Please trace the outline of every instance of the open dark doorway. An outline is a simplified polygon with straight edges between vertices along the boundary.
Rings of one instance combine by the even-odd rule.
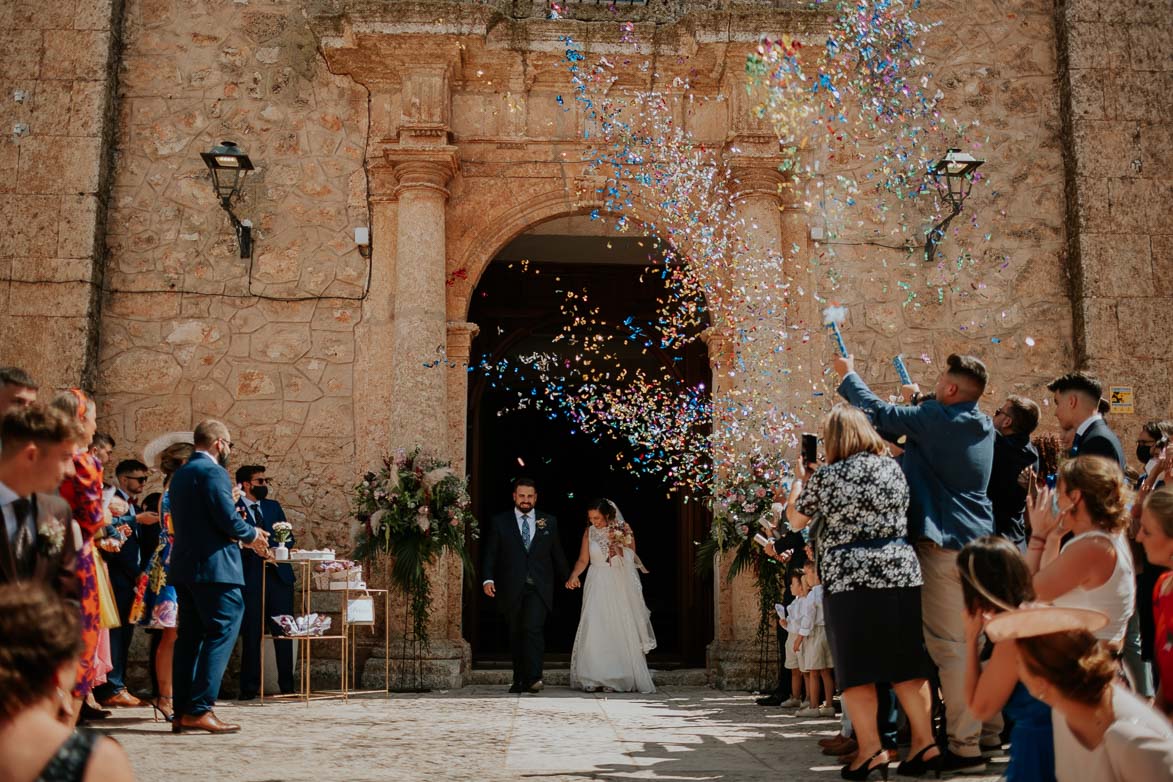
[[[525,474],[538,483],[538,508],[558,516],[563,547],[571,564],[576,559],[586,523],[586,503],[602,495],[618,503],[636,533],[640,555],[650,572],[644,579],[644,590],[659,644],[648,660],[653,667],[702,667],[705,663],[705,650],[713,635],[713,599],[711,579],[695,575],[695,543],[706,536],[710,517],[702,502],[669,492],[660,479],[643,475],[617,460],[621,447],[607,440],[596,442],[575,430],[567,419],[527,406],[519,408],[519,389],[492,383],[476,371],[469,377],[468,460],[474,509],[479,519],[511,508],[511,481]],[[473,359],[514,360],[537,353],[557,353],[565,360],[574,360],[577,347],[553,340],[566,320],[560,309],[567,290],[588,292],[595,317],[614,324],[633,317],[636,322],[657,320],[657,289],[645,276],[646,252],[636,239],[566,236],[551,245],[549,235],[530,243],[528,234],[512,244],[487,269],[474,293],[468,319],[481,327],[472,350]],[[479,592],[465,594],[464,631],[477,666],[505,665],[509,658],[505,628],[492,603]],[[673,353],[633,343],[621,358],[623,366],[659,373],[666,367],[686,385],[711,384],[710,369],[704,345],[698,340]],[[581,591],[570,592],[558,586],[546,630],[547,664],[569,660],[581,607]],[[627,262],[613,262],[627,250]],[[474,545],[473,558],[479,564],[479,549]],[[525,393],[541,394],[544,389],[532,388]]]

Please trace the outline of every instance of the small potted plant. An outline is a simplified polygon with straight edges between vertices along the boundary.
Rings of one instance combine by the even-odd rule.
[[[276,560],[289,560],[289,552],[285,545],[292,539],[292,524],[285,521],[279,521],[272,524],[271,542],[274,544],[271,549]]]

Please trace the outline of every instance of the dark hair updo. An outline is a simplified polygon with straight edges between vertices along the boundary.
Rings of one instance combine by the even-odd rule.
[[[970,542],[957,555],[957,566],[960,575],[963,599],[967,611],[971,614],[982,612],[998,613],[1035,599],[1031,574],[1025,561],[1015,546],[1003,537],[987,536]]]
[[[1076,630],[1018,639],[1016,645],[1021,661],[1027,670],[1052,684],[1070,699],[1088,705],[1096,705],[1116,677],[1116,665],[1109,651],[1087,630]]]
[[[618,511],[616,506],[608,500],[600,498],[590,502],[587,507],[587,511],[597,511],[607,520],[612,521],[616,519]]]

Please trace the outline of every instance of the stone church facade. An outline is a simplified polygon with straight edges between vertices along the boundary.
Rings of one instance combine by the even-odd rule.
[[[1083,366],[1135,392],[1136,412],[1113,420],[1124,436],[1173,408],[1166,323],[1173,292],[1173,16],[1165,0],[923,2],[924,14],[944,22],[930,35],[925,53],[945,96],[942,106],[981,123],[988,181],[979,209],[992,235],[977,252],[987,272],[939,301],[931,293],[931,266],[898,256],[879,266],[865,227],[779,193],[775,136],[752,120],[744,89],[744,59],[762,34],[818,36],[824,18],[789,0],[652,0],[611,4],[569,0],[557,21],[542,0],[8,0],[0,6],[0,221],[0,363],[25,366],[47,387],[80,384],[93,390],[120,457],[136,454],[150,438],[214,415],[230,424],[239,459],[263,461],[278,478],[281,499],[307,545],[350,547],[349,487],[390,448],[427,443],[462,465],[466,457],[467,371],[478,328],[467,316],[479,277],[511,240],[551,220],[579,216],[601,206],[583,172],[582,112],[571,103],[562,37],[571,34],[587,54],[620,54],[652,68],[631,67],[624,86],[665,86],[680,75],[711,102],[680,119],[698,139],[727,151],[739,207],[760,246],[820,253],[811,229],[837,219],[836,264],[866,284],[845,291],[852,345],[860,356],[977,354],[989,362],[995,378],[990,400],[1012,391],[1043,398],[1042,386],[1056,373]],[[748,583],[717,581],[709,667],[716,683],[733,686],[747,681],[756,662],[756,608]],[[224,138],[234,140],[257,162],[235,211],[255,225],[253,258],[242,260],[199,154]],[[444,562],[435,590],[433,674],[437,682],[457,687],[468,673],[459,566]],[[783,391],[805,397],[822,370],[822,345],[811,342]],[[729,344],[719,333],[708,342],[718,378]],[[822,283],[802,261],[789,274],[811,290]],[[369,259],[353,241],[356,227],[370,228]],[[636,52],[616,21],[632,21]],[[901,282],[923,292],[913,307]]]

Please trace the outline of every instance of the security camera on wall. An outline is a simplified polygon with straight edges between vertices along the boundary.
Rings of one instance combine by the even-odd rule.
[[[356,227],[354,230],[354,240],[359,252],[362,257],[366,258],[370,258],[370,232],[368,227]]]

